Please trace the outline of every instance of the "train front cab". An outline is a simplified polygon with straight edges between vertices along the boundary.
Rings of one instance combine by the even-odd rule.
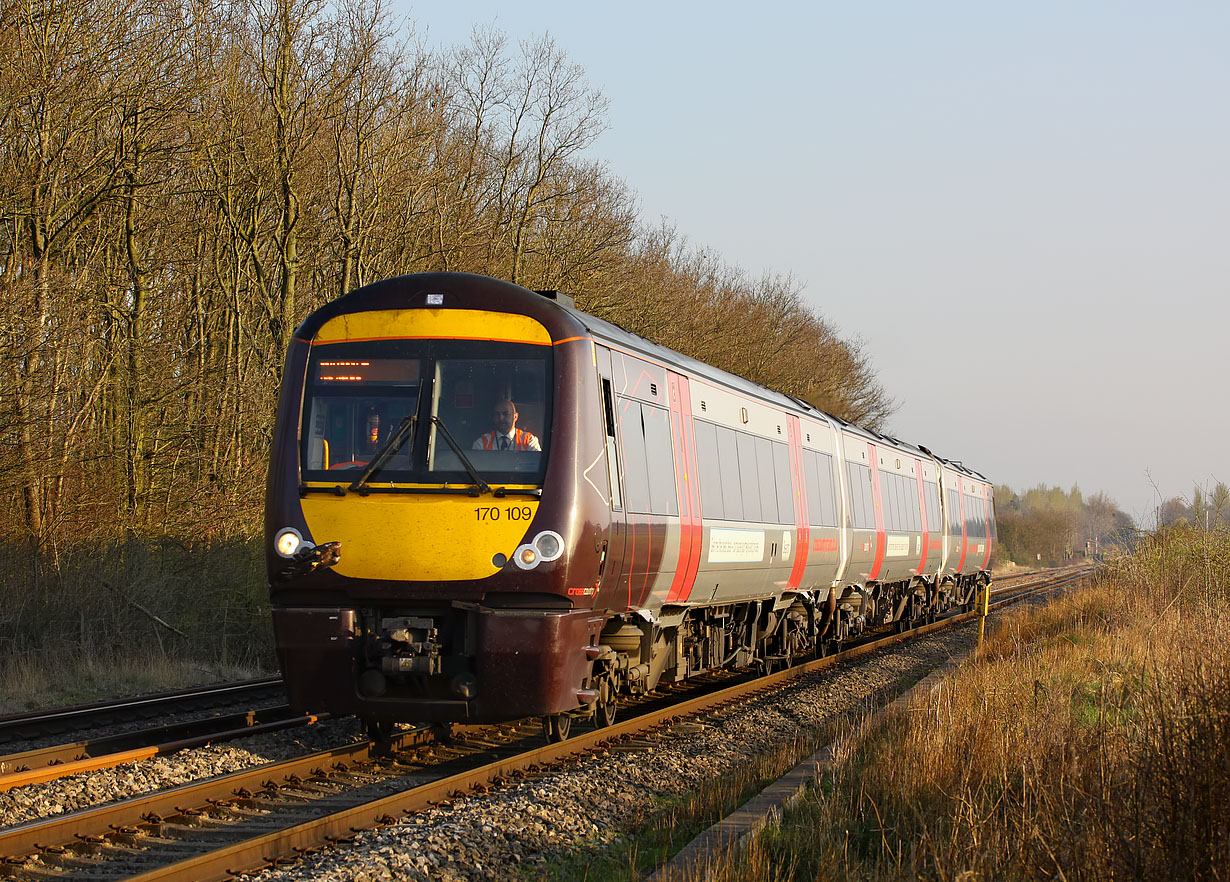
[[[592,427],[596,389],[589,341],[566,312],[535,294],[495,281],[442,274],[389,280],[340,299],[304,322],[288,359],[269,485],[266,529],[276,643],[292,706],[388,721],[492,720],[573,710],[583,700],[602,621],[590,611],[607,519],[598,494],[579,492],[578,456],[602,452],[601,428]],[[495,403],[510,398],[519,413],[518,426],[538,438],[508,451],[482,445]]]

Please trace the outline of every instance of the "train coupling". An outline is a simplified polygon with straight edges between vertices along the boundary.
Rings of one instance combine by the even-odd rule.
[[[320,568],[331,568],[340,561],[340,542],[335,541],[315,545],[305,544],[295,552],[288,566],[278,572],[277,576],[281,579],[288,580],[306,575]]]
[[[381,618],[380,626],[381,636],[387,640],[392,652],[381,656],[381,669],[386,673],[401,673],[438,674],[442,671],[441,660],[442,648],[436,623],[432,618],[409,616]]]

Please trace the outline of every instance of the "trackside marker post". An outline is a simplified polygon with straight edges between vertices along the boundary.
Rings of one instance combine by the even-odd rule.
[[[983,644],[984,638],[986,617],[989,615],[989,609],[990,587],[989,583],[984,583],[979,590],[977,602],[977,609],[979,618],[978,641],[978,648],[981,649]]]

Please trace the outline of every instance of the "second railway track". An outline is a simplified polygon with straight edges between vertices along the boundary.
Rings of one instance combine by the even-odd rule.
[[[92,729],[155,719],[162,720],[171,714],[199,713],[240,703],[250,705],[284,701],[281,677],[264,677],[67,707],[45,709],[0,716],[0,749],[26,741]]]

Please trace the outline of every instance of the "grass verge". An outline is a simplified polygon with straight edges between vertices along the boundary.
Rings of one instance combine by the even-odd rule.
[[[58,656],[35,659],[24,657],[10,659],[0,665],[0,679],[5,685],[0,697],[0,715],[18,713],[36,709],[87,703],[115,698],[268,675],[269,671],[250,666],[231,664],[204,667],[201,662],[171,658],[136,648],[122,656],[106,658],[99,656],[82,657]]]
[[[1154,537],[1116,565],[1094,587],[1037,610],[1020,609],[1006,617],[993,632],[977,664],[962,667],[945,685],[905,711],[890,716],[776,828],[767,832],[720,872],[706,874],[711,880],[1015,880],[1226,879],[1230,854],[1230,534],[1175,530]]]

